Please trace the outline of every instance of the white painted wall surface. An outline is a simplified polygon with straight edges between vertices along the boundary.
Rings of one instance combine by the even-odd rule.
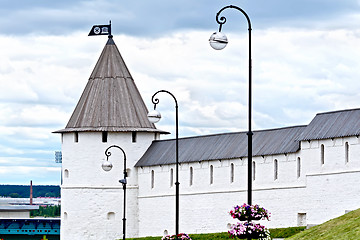
[[[79,133],[79,142],[74,144],[72,132],[63,135],[63,177],[68,169],[68,176],[63,178],[62,193],[62,223],[61,240],[76,239],[114,239],[122,237],[122,222],[123,190],[118,180],[122,178],[123,155],[118,149],[112,149],[112,155],[109,159],[115,167],[109,172],[104,172],[101,168],[101,164],[105,159],[104,150],[112,144],[120,145],[127,154],[129,175],[127,189],[127,237],[148,236],[161,236],[165,233],[171,234],[175,233],[175,165],[168,165],[134,168],[133,166],[144,153],[154,138],[154,134],[138,133],[137,143],[131,143],[131,133],[109,134],[108,143],[101,143],[101,133]],[[253,183],[253,203],[265,207],[272,213],[271,221],[260,222],[268,227],[287,227],[302,224],[318,224],[360,207],[360,173],[360,140],[356,137],[306,141],[300,142],[301,150],[296,153],[254,157],[255,167],[255,179]],[[229,225],[236,222],[228,213],[233,206],[247,201],[247,158],[239,159],[207,161],[180,164],[179,170],[180,194],[180,232],[192,233],[224,232],[228,230]],[[348,163],[346,160],[345,145],[347,141],[349,145]],[[324,145],[324,164],[321,163],[321,145]],[[277,180],[275,177],[275,159],[278,163]],[[211,176],[210,169],[212,165],[214,182],[210,183]],[[298,173],[298,159],[300,159],[300,177]],[[154,171],[154,184],[152,189],[152,171]],[[234,164],[234,176],[232,177],[231,168]],[[191,168],[193,173],[191,181]]]
[[[349,137],[336,139],[305,141],[301,142],[301,150],[295,154],[285,154],[252,158],[256,164],[255,179],[253,183],[253,204],[258,204],[268,209],[272,214],[271,221],[261,221],[268,227],[280,227],[299,226],[299,216],[305,217],[300,222],[307,224],[318,224],[343,214],[348,210],[353,210],[360,207],[360,187],[355,187],[360,185],[360,146],[358,137]],[[179,169],[180,194],[180,231],[188,233],[222,232],[226,231],[229,224],[235,222],[228,213],[233,206],[247,201],[247,158],[242,159],[206,161],[182,164]],[[170,186],[171,169],[175,172],[175,165],[158,166],[139,168],[139,236],[161,236],[166,231],[172,235],[175,231],[175,185]],[[345,161],[345,142],[349,142],[349,162]],[[278,179],[274,179],[274,159],[278,160]],[[324,144],[324,164],[321,164],[320,147]],[[234,182],[231,182],[231,163],[235,166]],[[213,166],[214,180],[210,185],[210,166]],[[190,167],[193,167],[193,185],[190,186]],[[154,188],[151,188],[151,171],[154,171]],[[300,158],[300,176],[298,176],[298,158]]]
[[[102,143],[102,132],[80,132],[78,135],[78,142],[74,142],[74,133],[67,133],[63,134],[62,152],[63,156],[62,170],[63,172],[63,183],[61,187],[62,201],[62,211],[61,240],[68,240],[72,239],[83,240],[101,240],[122,239],[123,198],[123,191],[122,184],[118,182],[123,176],[124,157],[122,151],[116,148],[111,148],[111,155],[109,158],[113,165],[113,169],[108,172],[103,171],[101,166],[102,162],[106,160],[105,149],[112,145],[118,145],[125,151],[127,159],[127,168],[128,176],[126,208],[127,214],[127,236],[138,236],[138,205],[137,198],[138,194],[137,177],[137,170],[134,166],[138,159],[143,155],[154,138],[154,133],[137,133],[137,141],[133,144],[131,132],[127,133],[108,133],[108,142]]]

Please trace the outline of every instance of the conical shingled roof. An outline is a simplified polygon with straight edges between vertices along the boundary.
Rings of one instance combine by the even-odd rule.
[[[129,71],[119,51],[112,38],[113,37],[109,37],[108,41],[104,48],[98,61],[91,75],[79,101],[65,129],[56,131],[56,133],[82,131],[108,131],[117,132],[121,131],[164,132],[157,130],[154,124],[150,123],[147,117],[148,111]]]

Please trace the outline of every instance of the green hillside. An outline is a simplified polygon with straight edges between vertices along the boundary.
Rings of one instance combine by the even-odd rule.
[[[329,240],[333,239],[340,240],[360,240],[360,209],[357,210],[353,211],[334,219],[328,221],[323,224],[316,226],[304,231],[297,234],[289,238],[285,238],[288,240]]]

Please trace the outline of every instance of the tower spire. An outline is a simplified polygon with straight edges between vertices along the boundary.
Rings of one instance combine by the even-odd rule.
[[[56,133],[68,132],[95,131],[101,131],[124,132],[130,131],[155,132],[166,133],[156,129],[155,125],[150,123],[147,117],[148,110],[124,61],[112,37],[109,36],[108,40],[91,74],[87,84],[77,105],[65,129],[56,131]]]

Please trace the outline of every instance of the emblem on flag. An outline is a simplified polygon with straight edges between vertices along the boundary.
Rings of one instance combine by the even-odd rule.
[[[110,20],[110,24],[106,25],[94,25],[88,35],[88,36],[105,35],[111,35],[111,22]]]

